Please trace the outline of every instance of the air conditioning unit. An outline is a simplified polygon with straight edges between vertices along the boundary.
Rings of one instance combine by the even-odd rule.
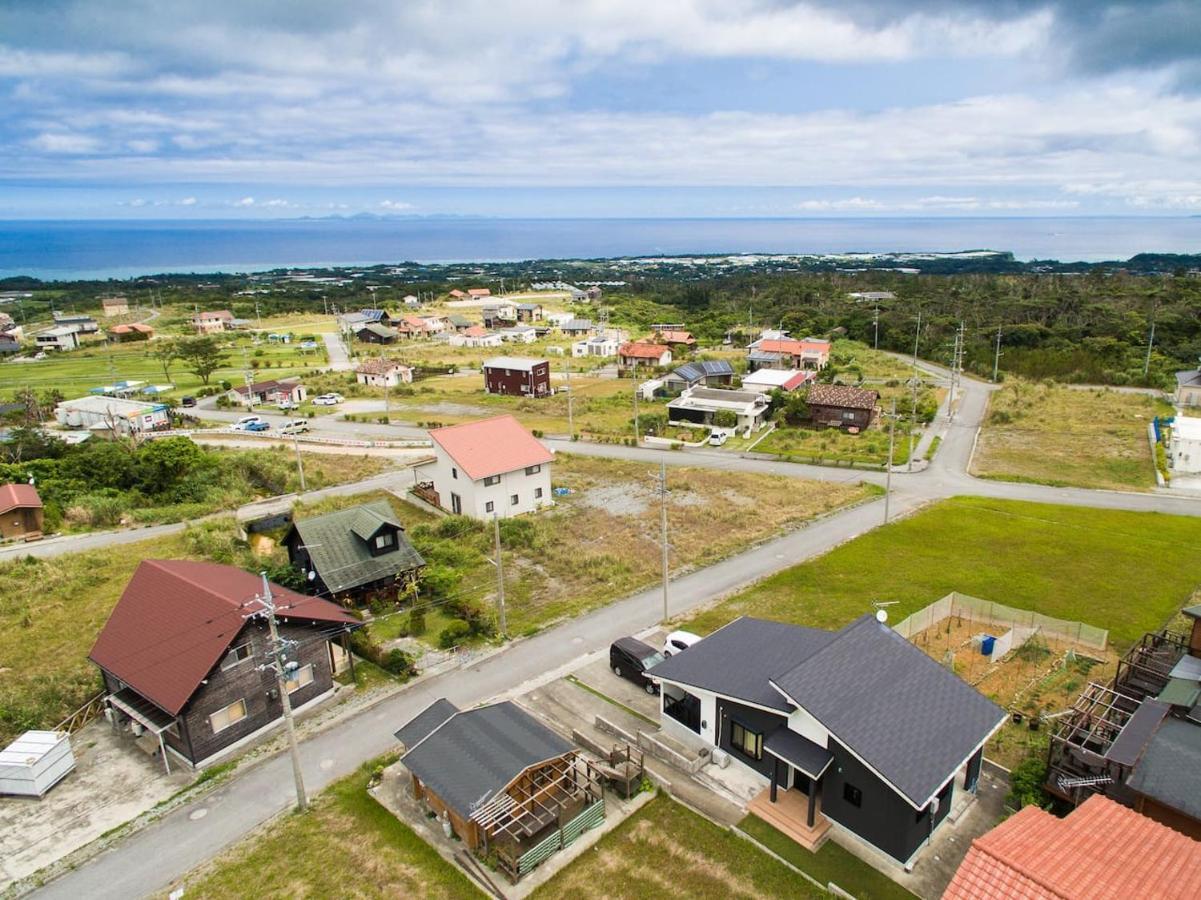
[[[730,757],[728,753],[718,748],[714,748],[712,752],[712,757],[713,761],[719,768],[723,769],[727,768],[730,762]]]

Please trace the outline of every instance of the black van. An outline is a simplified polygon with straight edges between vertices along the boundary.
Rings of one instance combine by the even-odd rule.
[[[648,670],[664,660],[664,656],[651,646],[633,637],[623,637],[614,642],[610,649],[610,665],[615,674],[642,686],[648,694],[657,694],[660,688],[645,674]]]

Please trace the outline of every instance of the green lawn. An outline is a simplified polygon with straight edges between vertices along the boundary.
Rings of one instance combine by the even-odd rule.
[[[774,454],[783,459],[802,463],[884,466],[889,459],[889,440],[887,428],[872,428],[862,433],[854,435],[835,429],[818,429],[783,426],[776,429],[754,447],[754,452]],[[904,464],[908,458],[909,441],[903,431],[898,429],[892,456],[894,466]],[[915,448],[920,436],[914,435]]]
[[[593,898],[644,900],[651,898],[763,898],[819,898],[827,895],[752,844],[663,796],[656,797],[529,896],[538,900]]]
[[[237,844],[183,880],[187,898],[319,898],[330,897],[379,898],[411,897],[432,898],[463,898],[479,896],[477,889],[459,870],[444,860],[431,846],[365,792],[372,771],[385,760],[373,760],[316,796],[308,813],[291,813]]]
[[[749,814],[739,825],[740,829],[780,856],[823,884],[832,883],[861,900],[915,900],[915,895],[832,841],[827,841],[816,854],[808,851],[767,823]]]
[[[888,612],[894,623],[953,590],[1024,609],[1108,628],[1113,644],[1126,647],[1147,631],[1161,628],[1188,599],[1201,580],[1195,549],[1201,538],[1201,518],[961,497],[947,500],[913,516],[872,531],[816,559],[783,571],[694,617],[687,627],[704,634],[743,614],[833,629],[872,609],[872,601],[897,601]]]

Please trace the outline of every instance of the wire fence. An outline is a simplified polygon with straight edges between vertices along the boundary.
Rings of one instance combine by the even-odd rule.
[[[1037,631],[1047,638],[1060,640],[1097,650],[1105,650],[1108,643],[1108,631],[1081,622],[1065,620],[1026,610],[1022,610],[956,592],[952,592],[911,615],[893,627],[902,636],[909,639],[948,618],[953,618],[995,626],[996,630],[1007,629]]]

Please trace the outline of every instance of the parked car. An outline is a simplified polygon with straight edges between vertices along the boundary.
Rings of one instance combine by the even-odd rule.
[[[725,432],[712,432],[708,440],[708,443],[713,446],[721,446],[727,442],[729,435]]]
[[[264,432],[269,430],[271,426],[268,422],[264,421],[250,422],[246,425],[244,430],[250,432]]]
[[[279,429],[282,434],[297,434],[309,432],[309,424],[307,420],[301,419],[296,419],[286,423]]]
[[[248,415],[240,418],[229,428],[234,431],[243,431],[250,430],[248,426],[255,423],[259,423],[263,422],[262,418],[257,415]]]
[[[681,630],[676,630],[667,635],[664,643],[663,656],[669,657],[692,646],[701,640],[701,637],[693,633]]]
[[[183,396],[181,399],[181,407],[195,407],[197,404],[196,398],[193,396]]]
[[[335,393],[328,393],[320,395],[313,399],[313,405],[320,406],[336,405],[341,403],[345,400],[342,395]]]
[[[651,646],[633,637],[623,637],[614,642],[610,649],[610,665],[615,675],[625,678],[643,687],[648,694],[657,694],[660,688],[645,672],[664,660],[664,655]]]
[[[277,408],[285,411],[297,409],[297,404],[290,400],[285,399],[278,402],[277,404]]]

